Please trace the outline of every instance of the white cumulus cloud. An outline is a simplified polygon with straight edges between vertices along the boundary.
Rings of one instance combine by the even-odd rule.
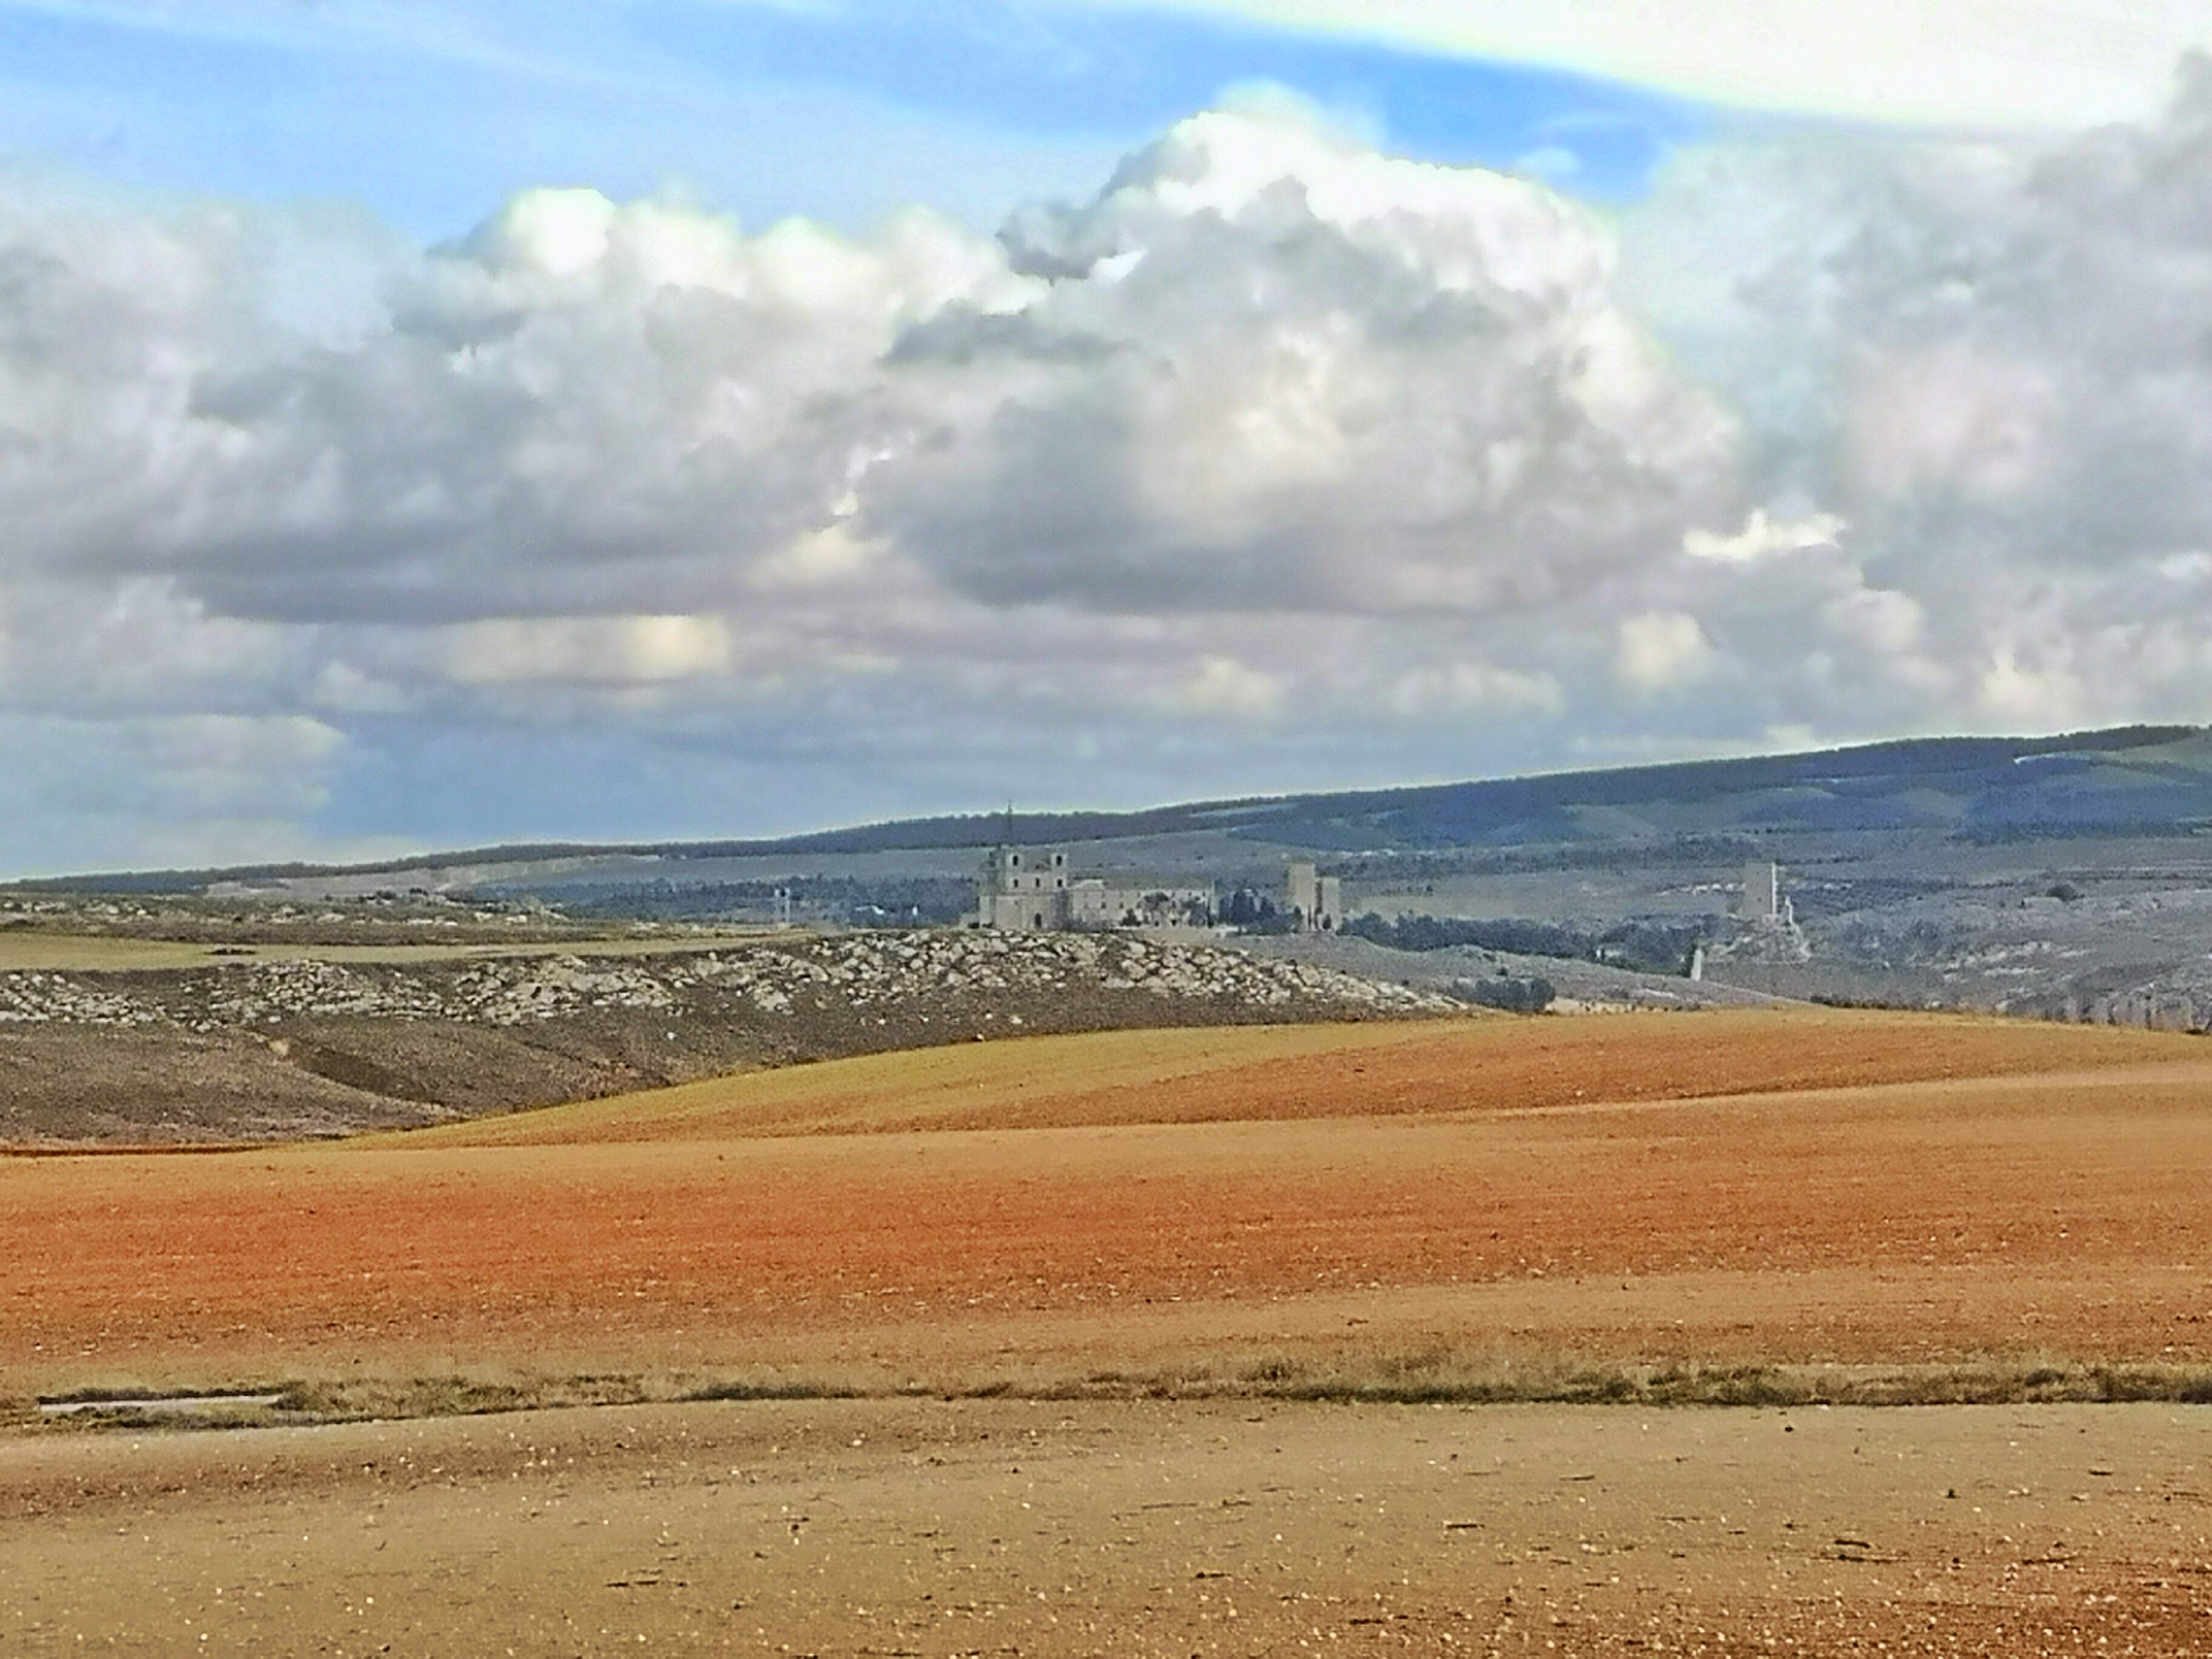
[[[958,304],[908,331],[894,356],[900,391],[918,411],[914,450],[871,478],[868,519],[966,592],[998,603],[1066,599],[1107,610],[1490,612],[1552,603],[1674,546],[1689,520],[1730,501],[1731,423],[1699,388],[1670,368],[1613,292],[1613,244],[1595,219],[1547,188],[1495,173],[1382,157],[1312,126],[1219,111],[1188,119],[1126,162],[1097,198],[1018,216],[1005,237],[1015,270],[1038,284],[1033,295],[994,312]]]
[[[1078,802],[1309,786],[1888,732],[2193,716],[2212,693],[2212,71],[2192,61],[2164,116],[2061,138],[1725,137],[1674,161],[1649,199],[1611,222],[1540,182],[1399,157],[1284,102],[1248,100],[1174,124],[1079,201],[1039,204],[984,239],[917,209],[858,239],[796,221],[755,231],[694,205],[528,191],[456,245],[418,247],[340,212],[141,200],[0,173],[0,750],[19,865],[125,846],[133,812],[177,847],[229,825],[241,856],[391,828],[363,802],[400,799],[485,835],[611,830],[606,804],[683,794],[805,822],[1038,794]],[[493,784],[487,753],[551,756]]]
[[[1729,535],[1692,526],[1683,534],[1682,550],[1692,558],[1723,563],[1748,563],[1775,555],[1832,544],[1846,526],[1841,518],[1832,514],[1815,514],[1798,521],[1771,520],[1764,508],[1754,508],[1740,532]]]
[[[1617,672],[1626,683],[1645,692],[1664,690],[1705,677],[1711,669],[1716,653],[1698,618],[1680,611],[1642,613],[1622,619],[1618,627]]]

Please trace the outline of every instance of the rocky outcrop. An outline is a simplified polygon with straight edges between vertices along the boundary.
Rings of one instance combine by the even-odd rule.
[[[740,1068],[1018,1034],[1150,1026],[1419,1017],[1457,1012],[1460,1005],[1435,989],[1384,983],[1308,962],[1261,960],[1230,950],[1127,936],[918,931],[825,935],[788,933],[708,949],[495,955],[404,962],[260,955],[193,969],[105,973],[0,972],[0,1141],[264,1139],[436,1121],[677,1082]]]
[[[0,974],[0,1024],[177,1028],[195,1032],[279,1024],[301,1017],[449,1020],[511,1027],[600,1011],[675,1011],[715,1000],[750,1014],[791,1015],[801,1006],[842,1006],[858,1012],[956,994],[964,1000],[1137,991],[1167,1002],[1236,1003],[1260,1011],[1326,1006],[1352,1015],[1415,1015],[1452,1012],[1449,997],[1297,961],[1269,961],[1212,946],[1158,944],[1134,936],[918,932],[780,938],[747,947],[647,954],[492,957],[447,964],[356,963],[311,959],[255,960],[170,972]]]

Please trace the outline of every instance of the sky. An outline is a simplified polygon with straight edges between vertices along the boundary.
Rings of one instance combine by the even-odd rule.
[[[1809,747],[1895,735],[2204,720],[2212,703],[2212,0],[1684,1],[1662,11],[1630,0],[986,0],[958,9],[878,0],[0,0],[0,875],[383,854],[496,841],[766,836],[910,813],[1138,804]]]

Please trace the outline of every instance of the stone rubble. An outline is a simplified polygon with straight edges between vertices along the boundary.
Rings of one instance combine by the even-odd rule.
[[[443,1020],[514,1027],[605,1010],[669,1010],[711,1003],[744,1004],[766,1016],[790,1015],[798,1006],[846,1006],[858,1012],[931,998],[1140,991],[1164,1000],[1240,1004],[1249,1008],[1408,1017],[1458,1012],[1458,1002],[1436,992],[1373,981],[1303,962],[1261,959],[1220,947],[1156,941],[1129,934],[1015,934],[951,930],[772,937],[750,946],[621,956],[489,957],[444,964],[345,963],[311,959],[252,960],[157,973],[0,972],[0,1024],[168,1028],[202,1031],[276,1024],[302,1016]]]

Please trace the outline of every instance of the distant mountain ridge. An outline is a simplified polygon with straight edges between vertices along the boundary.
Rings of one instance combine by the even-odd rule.
[[[186,891],[220,883],[265,884],[306,878],[481,871],[485,883],[511,881],[514,867],[643,857],[677,866],[690,860],[985,848],[1009,836],[1024,844],[1097,842],[1201,832],[1328,854],[1642,842],[1770,832],[1921,831],[1971,842],[2111,834],[2172,835],[2212,827],[2212,730],[2188,726],[2139,726],[2039,738],[1942,738],[1901,739],[1832,750],[1391,788],[1202,801],[1126,812],[985,813],[901,820],[775,839],[616,844],[540,843],[475,848],[362,865],[262,864],[217,869],[90,875],[15,884],[20,891]]]

